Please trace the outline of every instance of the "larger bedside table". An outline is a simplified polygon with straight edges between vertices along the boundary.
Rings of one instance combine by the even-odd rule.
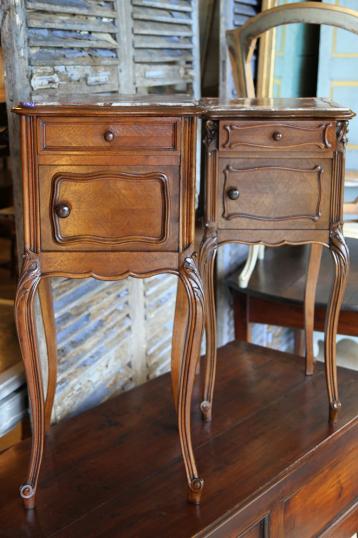
[[[37,345],[34,312],[34,300],[37,288],[43,303],[42,311],[51,311],[48,278],[56,276],[79,278],[92,277],[105,280],[115,280],[127,277],[146,277],[163,272],[177,274],[180,282],[177,302],[172,360],[172,373],[174,400],[177,407],[179,433],[189,488],[189,500],[198,503],[204,482],[198,477],[192,448],[190,430],[190,404],[197,362],[199,358],[203,319],[203,296],[200,278],[193,253],[196,138],[197,115],[200,111],[196,103],[179,97],[149,97],[118,98],[116,102],[77,101],[72,96],[68,102],[48,104],[25,103],[15,108],[21,119],[24,205],[24,260],[16,297],[16,322],[27,379],[32,418],[33,439],[31,460],[27,478],[20,490],[26,508],[33,508],[44,447],[45,431],[48,426],[56,383],[56,367],[50,363],[46,402]],[[52,331],[50,324],[45,324],[48,332]]]

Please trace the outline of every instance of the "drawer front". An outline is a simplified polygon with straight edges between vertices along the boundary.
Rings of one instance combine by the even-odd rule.
[[[60,250],[160,250],[174,251],[178,250],[179,188],[178,168],[169,166],[155,167],[151,166],[133,167],[66,167],[42,166],[39,173],[40,189],[41,245],[43,251]]]
[[[315,151],[334,150],[336,138],[335,133],[335,123],[327,121],[309,122],[305,121],[299,122],[281,122],[231,121],[220,121],[219,147],[220,151],[251,151],[257,149],[269,151],[278,150]]]
[[[329,215],[332,160],[325,159],[220,159],[219,164],[221,172],[218,184],[217,203],[217,218],[221,228],[236,229],[328,229]]]
[[[71,151],[78,152],[85,151],[132,152],[155,151],[177,151],[179,147],[179,120],[175,118],[132,118],[110,118],[106,119],[90,118],[48,118],[39,120],[38,129],[39,152],[56,152]]]
[[[354,447],[342,457],[331,461],[329,465],[323,468],[305,482],[304,486],[284,501],[284,530],[283,535],[292,538],[301,538],[319,536],[321,531],[331,525],[339,514],[344,514],[348,508],[358,497],[357,463],[358,459],[358,449]],[[351,534],[342,534],[333,532],[327,535],[333,538],[338,538],[342,536],[351,536]],[[358,529],[355,527],[354,532]]]

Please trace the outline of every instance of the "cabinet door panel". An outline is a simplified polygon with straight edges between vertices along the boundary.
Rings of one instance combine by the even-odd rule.
[[[164,166],[160,167],[73,167],[60,167],[42,166],[40,172],[41,245],[43,250],[178,250],[179,191],[177,167]]]
[[[221,228],[234,229],[255,229],[265,227],[265,229],[324,229],[328,228],[332,163],[330,159],[221,159],[219,165],[221,171],[217,197],[218,205],[218,218]]]

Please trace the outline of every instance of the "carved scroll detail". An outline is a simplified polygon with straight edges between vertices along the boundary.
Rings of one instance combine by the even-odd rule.
[[[205,125],[206,135],[205,133],[204,143],[205,143],[208,150],[209,151],[211,151],[217,149],[217,148],[218,127],[217,122],[216,122],[212,120],[207,120]]]
[[[41,274],[39,260],[37,254],[25,248],[25,252],[23,256],[23,263],[21,272],[21,276],[18,283],[17,289],[17,293],[15,303],[16,310],[34,285],[34,283],[39,281],[40,275]]]
[[[346,121],[341,121],[337,122],[337,141],[342,147],[344,150],[348,142],[348,137],[347,135],[349,131],[349,122],[345,120]]]
[[[190,283],[192,289],[196,297],[203,303],[204,301],[204,294],[201,279],[199,275],[197,264],[197,253],[193,253],[192,257],[185,258],[183,265],[184,272]]]

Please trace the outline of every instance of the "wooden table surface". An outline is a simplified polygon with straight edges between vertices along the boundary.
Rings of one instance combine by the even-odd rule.
[[[47,448],[40,480],[37,509],[26,513],[18,496],[18,486],[24,478],[29,458],[30,440],[24,441],[0,455],[0,537],[127,537],[174,538],[194,536],[211,536],[210,531],[222,521],[230,519],[230,515],[260,501],[265,492],[271,499],[284,478],[308,461],[317,466],[317,457],[334,450],[335,458],[353,436],[358,435],[358,372],[339,369],[339,385],[343,407],[335,426],[328,425],[325,381],[322,367],[318,365],[316,374],[312,377],[304,377],[304,361],[292,355],[242,343],[233,343],[219,350],[217,385],[213,421],[210,425],[201,421],[197,391],[193,421],[193,435],[198,464],[206,484],[200,508],[187,504],[183,467],[168,375],[162,376],[107,402],[96,408],[51,428],[47,438]],[[339,511],[349,486],[344,486],[344,492],[329,488],[329,477],[318,476],[318,493],[327,480],[324,502],[332,511],[332,490],[335,495],[334,505]],[[317,525],[320,509],[308,516],[306,507],[302,525]],[[312,536],[302,527],[288,536]],[[313,471],[307,467],[309,481]],[[239,536],[225,532],[220,536]],[[355,481],[349,474],[347,480]]]
[[[238,273],[233,274],[228,280],[230,287],[248,295],[263,298],[267,298],[281,302],[303,302],[309,246],[283,246],[278,248],[266,248],[264,259],[258,261],[247,288],[241,288],[238,284]],[[343,301],[342,310],[347,310],[358,312],[358,240],[347,238],[347,243],[350,253],[350,268],[345,296]],[[316,306],[326,306],[333,277],[333,265],[328,249],[323,249],[323,253],[319,278],[317,287]]]

